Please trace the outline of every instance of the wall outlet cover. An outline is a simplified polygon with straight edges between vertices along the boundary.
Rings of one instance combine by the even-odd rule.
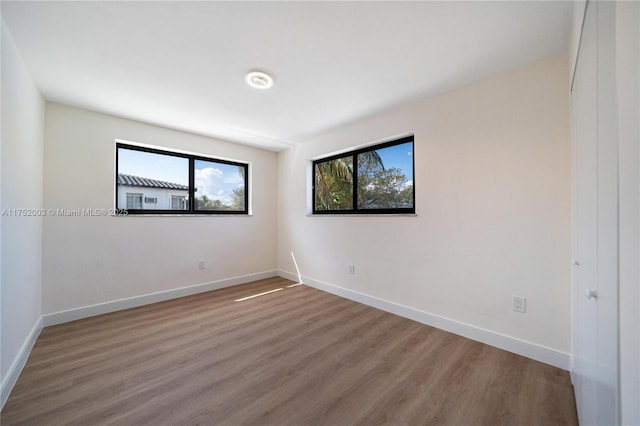
[[[516,312],[525,313],[526,311],[526,298],[519,296],[513,296],[512,303],[512,310]]]

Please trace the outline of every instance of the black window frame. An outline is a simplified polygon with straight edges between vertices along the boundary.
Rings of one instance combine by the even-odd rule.
[[[183,210],[163,209],[119,209],[127,212],[127,215],[238,215],[249,215],[249,163],[228,160],[202,155],[184,153],[130,144],[120,142],[116,142],[115,153],[115,206],[118,210],[118,186],[119,166],[118,158],[120,149],[125,149],[169,156],[188,159],[188,196],[187,209]],[[236,166],[244,168],[244,210],[197,210],[195,207],[195,162],[197,160],[217,163]]]
[[[413,187],[412,202],[412,207],[384,208],[375,209],[373,208],[358,208],[358,166],[357,159],[359,154],[408,143],[412,142],[412,152],[414,152],[415,146],[415,140],[414,135],[408,136],[350,151],[337,154],[331,156],[318,159],[312,161],[312,215],[348,215],[352,214],[365,215],[369,214],[378,215],[392,215],[415,214],[415,152],[412,156]],[[353,182],[352,195],[352,209],[324,210],[318,210],[316,206],[316,165],[322,163],[346,157],[352,157],[352,178]]]

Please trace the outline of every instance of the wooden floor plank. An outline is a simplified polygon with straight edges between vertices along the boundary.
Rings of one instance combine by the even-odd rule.
[[[204,424],[223,425],[577,425],[572,386],[568,372],[302,285],[280,278],[273,278],[44,328],[0,416],[1,425],[37,424],[120,425]],[[278,291],[240,301],[237,300],[274,290]]]

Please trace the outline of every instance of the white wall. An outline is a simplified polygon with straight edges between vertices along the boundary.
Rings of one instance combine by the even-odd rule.
[[[2,383],[2,406],[23,365],[31,345],[39,332],[41,301],[42,260],[41,255],[42,218],[11,215],[12,209],[37,209],[42,207],[44,101],[37,90],[17,50],[11,35],[2,20],[1,27],[1,81],[2,89],[1,138],[2,142],[1,171],[1,206],[4,212],[1,219],[1,272],[0,276],[1,310],[0,367]]]
[[[578,54],[579,52],[580,40],[586,7],[587,0],[573,0],[573,14],[569,48],[570,70],[569,76],[570,80],[573,80],[573,76],[577,61]]]
[[[620,305],[620,354],[621,416],[622,424],[631,425],[640,425],[640,256],[640,143],[640,5],[636,2],[616,2],[616,64],[617,76],[619,163],[619,232],[620,262],[619,269],[620,291],[619,295]]]
[[[279,154],[278,266],[282,270],[296,273],[289,253],[293,250],[303,277],[389,301],[566,354],[571,351],[570,318],[570,162],[568,86],[569,60],[566,55],[558,55],[415,104],[407,105],[323,135]],[[306,172],[309,160],[327,153],[411,132],[415,133],[416,216],[387,217],[337,216],[310,217],[306,215],[307,179]],[[527,297],[527,314],[511,312],[512,295]],[[347,263],[355,264],[356,275],[347,275]]]
[[[44,315],[185,287],[275,270],[277,265],[274,245],[277,238],[276,225],[276,153],[203,137],[48,102],[46,106],[44,183],[44,206],[49,209],[113,209],[115,184],[114,152],[115,138],[251,163],[253,215],[248,216],[86,217],[45,217],[43,233],[43,301],[42,311]],[[198,260],[206,261],[206,269],[198,269]]]

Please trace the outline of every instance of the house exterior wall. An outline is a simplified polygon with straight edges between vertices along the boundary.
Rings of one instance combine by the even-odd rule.
[[[173,196],[183,197],[186,199],[189,193],[185,190],[167,189],[133,186],[118,185],[117,204],[118,209],[127,209],[127,194],[142,194],[142,209],[171,210],[172,206],[171,201]],[[148,198],[154,199],[158,202],[148,202]]]

